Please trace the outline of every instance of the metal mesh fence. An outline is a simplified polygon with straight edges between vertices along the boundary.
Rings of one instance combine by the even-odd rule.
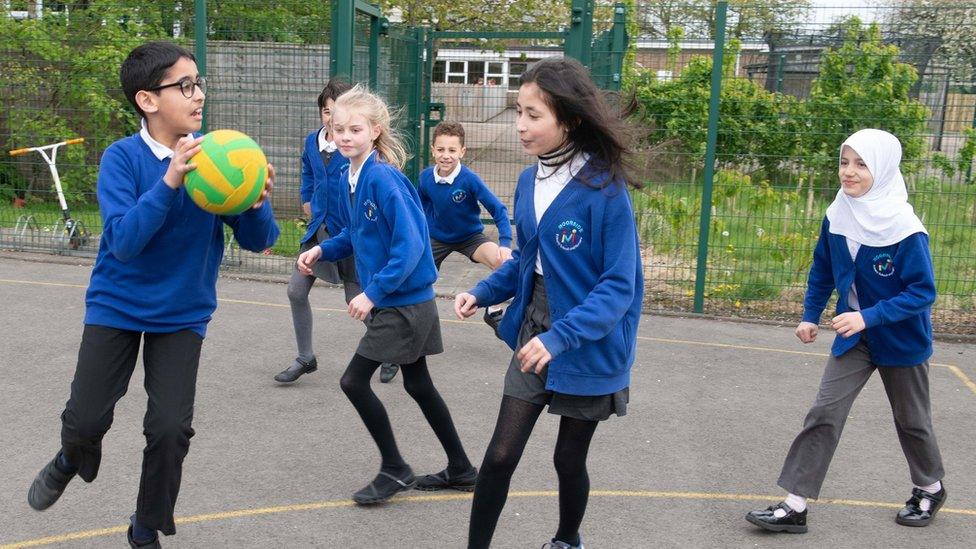
[[[632,195],[644,246],[647,308],[790,320],[798,318],[813,248],[825,209],[837,188],[836,153],[845,137],[860,127],[880,127],[898,135],[905,148],[904,169],[913,205],[929,229],[940,297],[933,312],[937,331],[976,334],[976,193],[972,164],[976,148],[976,64],[967,42],[976,26],[976,9],[951,2],[936,7],[924,2],[862,8],[811,6],[803,2],[735,3],[722,26],[724,37],[715,48],[720,15],[711,2],[627,2],[632,10],[623,22],[612,3],[597,4],[589,63],[595,79],[605,88],[634,94],[640,106],[635,122],[643,135],[637,156],[645,187]],[[152,39],[171,39],[200,54],[208,79],[207,129],[235,128],[254,137],[278,170],[273,205],[282,229],[281,239],[267,255],[242,254],[231,245],[224,265],[244,271],[289,272],[304,229],[298,192],[302,138],[320,125],[315,99],[330,75],[330,3],[228,1],[208,4],[205,44],[196,41],[195,2],[166,0],[148,4],[126,0],[57,3],[37,13],[38,1],[0,3],[0,149],[8,150],[84,136],[85,144],[61,148],[57,162],[71,214],[93,233],[86,242],[66,240],[48,166],[38,154],[0,158],[0,248],[94,254],[101,225],[93,194],[99,155],[111,142],[138,129],[138,120],[118,88],[118,66],[131,47]],[[534,160],[523,154],[513,127],[518,78],[536,59],[564,55],[565,28],[538,28],[539,37],[463,37],[395,24],[383,27],[360,12],[354,36],[352,77],[375,87],[400,114],[397,129],[406,137],[414,162],[405,170],[412,178],[429,163],[429,133],[441,116],[464,123],[468,151],[464,160],[509,207],[518,173]],[[713,64],[720,51],[722,59],[713,148],[708,139]],[[623,70],[616,69],[621,35],[611,31],[623,24],[631,47]],[[444,106],[428,119],[428,101]],[[711,190],[710,203],[701,208],[706,188]],[[714,174],[705,181],[711,156]]]
[[[948,5],[932,8],[893,7],[851,8],[794,5],[791,12],[769,15],[758,5],[739,5],[726,19],[718,110],[714,176],[710,206],[702,210],[713,61],[717,56],[715,17],[704,21],[696,5],[670,7],[648,2],[638,14],[637,73],[632,84],[643,109],[641,121],[648,132],[641,155],[647,171],[645,190],[634,197],[644,238],[649,304],[653,309],[690,310],[697,296],[706,313],[796,320],[799,316],[813,249],[825,211],[838,189],[837,160],[840,143],[858,128],[877,127],[896,134],[904,146],[903,164],[911,202],[929,230],[939,295],[932,315],[938,331],[969,333],[976,331],[976,230],[976,187],[972,183],[973,59],[959,52],[976,22],[972,8]],[[699,233],[703,215],[707,216],[707,240]]]

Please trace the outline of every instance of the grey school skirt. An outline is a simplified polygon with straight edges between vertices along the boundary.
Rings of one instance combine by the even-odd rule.
[[[348,283],[358,283],[354,257],[350,256],[336,262],[332,262],[321,259],[312,266],[313,275],[319,279],[333,284]],[[323,221],[312,238],[300,245],[299,255],[331,237]],[[297,261],[294,269],[297,269]]]
[[[629,399],[629,387],[611,394],[594,396],[572,395],[550,391],[546,389],[548,366],[539,375],[533,372],[525,373],[521,371],[517,351],[513,355],[506,373],[503,394],[535,404],[548,405],[548,413],[589,421],[600,421],[608,419],[612,415],[625,416]],[[545,286],[542,277],[535,274],[532,300],[526,306],[524,319],[519,332],[517,350],[533,337],[548,330],[551,324]]]
[[[356,352],[363,357],[380,362],[399,364],[410,364],[417,361],[420,357],[438,354],[443,351],[438,312],[435,301],[432,299],[425,302],[405,306],[374,308],[364,323],[367,329],[360,342]]]

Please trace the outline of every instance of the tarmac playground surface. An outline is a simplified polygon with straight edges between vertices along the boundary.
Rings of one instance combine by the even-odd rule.
[[[934,423],[946,468],[947,503],[930,527],[915,529],[895,525],[894,515],[910,494],[911,485],[879,377],[874,376],[855,403],[821,495],[810,507],[808,535],[767,534],[744,521],[745,512],[779,502],[785,494],[775,484],[782,461],[814,398],[833,334],[822,329],[816,343],[804,346],[795,339],[792,328],[712,320],[645,315],[640,326],[627,416],[606,421],[597,429],[587,462],[593,491],[581,530],[587,549],[670,547],[976,547],[976,345],[937,342],[930,373]],[[219,304],[204,344],[199,372],[192,444],[184,465],[175,536],[162,538],[163,547],[464,548],[471,495],[459,492],[408,492],[381,506],[357,508],[349,497],[377,473],[379,452],[337,384],[364,328],[346,315],[341,289],[316,285],[311,296],[319,370],[286,387],[271,378],[288,364],[296,352],[285,284],[223,277],[218,282]],[[134,509],[144,440],[141,427],[146,401],[139,364],[103,444],[104,457],[98,478],[90,485],[76,478],[56,505],[41,514],[27,507],[26,494],[32,478],[59,448],[60,414],[67,399],[81,335],[90,261],[0,253],[0,376],[0,547],[124,547],[127,519]],[[479,465],[494,427],[509,350],[477,316],[461,323],[453,316],[451,299],[438,299],[446,352],[428,359],[433,379],[448,404],[472,461]],[[558,513],[552,455],[558,419],[542,414],[515,476],[492,546],[502,548],[538,548],[554,534]],[[402,454],[418,475],[443,469],[447,458],[398,377],[390,385],[372,384],[388,409]],[[475,283],[486,272],[456,254],[447,260],[437,291],[450,295]]]

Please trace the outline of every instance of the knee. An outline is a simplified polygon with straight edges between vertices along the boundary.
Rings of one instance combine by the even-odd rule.
[[[73,437],[79,441],[97,441],[101,439],[109,429],[112,421],[111,418],[88,417],[71,414],[72,415],[64,414],[63,419],[66,430],[74,435]]]
[[[559,477],[574,477],[586,473],[586,469],[585,458],[581,458],[577,455],[571,452],[565,451],[561,451],[557,448],[553,456],[553,461],[556,472]]]
[[[185,453],[189,446],[190,440],[195,433],[191,426],[191,418],[181,418],[173,416],[157,418],[147,423],[145,430],[148,447],[162,447],[176,449]]]
[[[303,284],[296,284],[294,279],[294,277],[287,287],[287,295],[290,302],[294,304],[300,304],[308,300],[308,292]]]
[[[511,452],[506,451],[503,449],[496,449],[490,451],[485,455],[479,475],[488,478],[507,478],[511,477],[517,467],[518,457]]]
[[[354,376],[350,375],[347,373],[340,378],[340,388],[347,396],[351,398],[363,392],[368,386],[368,382],[365,383],[359,380]]]
[[[403,376],[403,383],[405,391],[415,400],[418,401],[424,400],[433,396],[433,385],[428,381],[419,381],[415,379],[412,379],[407,376]]]

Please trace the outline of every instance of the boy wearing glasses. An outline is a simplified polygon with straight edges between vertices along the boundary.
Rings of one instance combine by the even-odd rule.
[[[157,532],[175,534],[173,514],[180,485],[182,464],[194,432],[191,426],[198,363],[207,325],[216,306],[216,279],[223,252],[223,224],[229,225],[242,248],[258,252],[272,245],[279,233],[268,199],[275,173],[271,165],[263,196],[253,208],[237,216],[218,216],[199,209],[182,189],[184,175],[195,168],[189,159],[199,151],[205,81],[199,74],[193,55],[172,43],[155,42],[136,47],[121,64],[120,81],[127,99],[142,117],[141,132],[112,143],[102,156],[96,192],[104,227],[87,294],[85,324],[69,399],[62,414],[61,449],[36,477],[27,495],[30,506],[41,511],[53,505],[76,474],[88,483],[96,478],[101,457],[101,441],[112,422],[115,404],[125,394],[142,344],[148,407],[143,423],[146,439],[137,504],[126,536],[131,547],[160,547]]]

